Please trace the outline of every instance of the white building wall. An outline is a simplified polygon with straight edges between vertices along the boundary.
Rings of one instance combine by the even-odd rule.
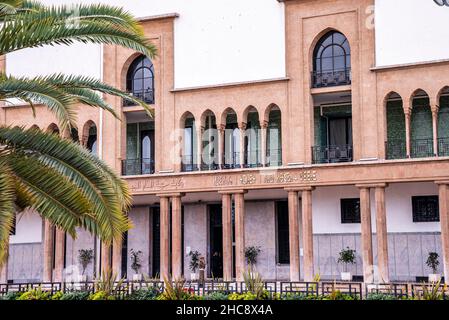
[[[25,211],[17,216],[16,225],[16,233],[10,237],[10,244],[36,243],[40,243],[42,240],[42,236],[43,230],[42,221],[41,217],[37,214],[29,211]]]

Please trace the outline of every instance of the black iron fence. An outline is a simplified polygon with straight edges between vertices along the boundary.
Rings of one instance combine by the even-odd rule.
[[[445,157],[449,156],[449,138],[439,138],[438,141],[438,152],[439,156],[444,157]]]
[[[191,155],[186,155],[182,157],[181,170],[184,172],[189,172],[198,171],[198,165],[194,163],[195,161],[194,157]]]
[[[330,71],[317,72],[317,71],[312,72],[312,87],[314,88],[329,87],[334,86],[347,85],[351,84],[351,68],[346,69]]]
[[[282,165],[282,149],[272,149],[268,148],[267,153],[267,155],[266,166],[271,167],[283,166]]]
[[[348,162],[353,162],[353,149],[352,145],[341,145],[339,146],[316,146],[312,147],[312,152],[313,164],[335,163]]]
[[[153,159],[127,159],[122,161],[122,175],[126,176],[137,175],[141,175],[154,174],[155,170],[154,161]]]
[[[415,139],[411,141],[411,158],[423,158],[432,157],[436,156],[434,151],[433,144],[433,139]]]
[[[439,295],[442,299],[449,300],[449,290],[444,284],[416,283],[364,284],[360,282],[339,282],[335,281],[313,282],[286,282],[266,281],[263,285],[271,299],[278,295],[298,295],[306,297],[335,296],[342,294],[357,299],[372,299],[380,296],[389,297],[393,299],[420,298],[425,299]],[[17,292],[25,292],[34,289],[39,289],[52,295],[62,291],[63,294],[81,292],[89,294],[95,293],[96,283],[90,281],[78,283],[30,283],[0,284],[0,297]],[[182,284],[185,290],[199,296],[205,296],[214,293],[221,293],[227,295],[234,293],[245,293],[250,291],[244,282],[231,281],[227,282],[217,280],[200,282],[196,281],[187,281]],[[138,290],[147,289],[159,294],[164,292],[165,286],[164,282],[156,280],[149,281],[134,281],[116,282],[112,294],[118,299],[126,299]]]
[[[407,158],[406,144],[406,140],[390,140],[386,142],[386,159],[388,160],[399,159],[403,159]]]

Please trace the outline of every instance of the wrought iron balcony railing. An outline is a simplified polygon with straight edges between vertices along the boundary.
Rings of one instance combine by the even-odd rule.
[[[399,159],[403,159],[407,158],[406,141],[402,140],[390,140],[386,142],[386,159],[388,160]]]
[[[342,145],[340,146],[316,146],[312,147],[312,154],[313,160],[312,158],[314,164],[336,163],[345,162],[353,162],[353,149],[352,145]]]
[[[124,176],[139,175],[143,175],[154,174],[155,170],[154,164],[154,160],[152,159],[127,159],[122,161],[122,173]]]
[[[154,98],[154,90],[142,90],[138,91],[134,91],[131,93],[130,94],[134,96],[134,97],[143,101],[148,104],[154,104],[155,99]],[[131,101],[125,99],[123,102],[123,105],[126,106],[133,106],[136,104]]]
[[[240,159],[240,152],[234,152],[230,154],[225,154],[224,158],[224,162],[221,167],[221,169],[225,170],[241,168]]]
[[[181,170],[184,172],[189,172],[198,171],[198,165],[194,163],[194,159],[192,155],[186,155],[182,157]]]
[[[411,158],[423,158],[432,157],[436,156],[434,151],[433,144],[433,139],[416,139],[411,141]]]
[[[245,156],[243,168],[255,168],[262,167],[262,164],[260,160],[261,152],[258,150],[253,151],[245,152]]]
[[[347,85],[351,84],[351,70],[352,69],[348,68],[343,70],[325,71],[321,72],[313,71],[312,74],[312,87],[315,88],[329,87],[336,86]]]
[[[267,155],[266,166],[269,167],[273,167],[282,166],[282,149],[268,149],[267,151]]]
[[[446,157],[449,156],[449,138],[439,138],[438,141],[438,155],[442,157]]]

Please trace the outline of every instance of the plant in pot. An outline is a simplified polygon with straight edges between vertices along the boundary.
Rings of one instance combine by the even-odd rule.
[[[141,273],[140,272],[142,265],[142,251],[139,250],[137,251],[133,249],[130,250],[131,256],[131,268],[134,272],[133,277],[133,281],[142,281],[143,277]]]
[[[197,280],[197,275],[196,273],[197,271],[200,267],[200,261],[201,255],[198,251],[194,250],[196,251],[190,251],[188,255],[190,258],[189,268],[191,272],[190,277],[191,280],[193,281]]]
[[[261,249],[260,247],[250,246],[246,248],[245,249],[245,258],[246,262],[252,272],[253,270],[257,263],[258,257],[261,251]]]
[[[440,263],[439,261],[439,257],[438,253],[434,252],[429,252],[426,264],[432,271],[433,273],[429,275],[429,282],[434,283],[441,281],[441,274],[438,274],[438,268]]]
[[[348,265],[352,264],[352,265],[356,263],[356,251],[347,247],[347,248],[342,250],[339,254],[339,256],[338,263],[343,264],[344,268],[344,272],[341,272],[341,279],[344,281],[350,281],[352,280],[352,276],[350,272],[348,270]]]
[[[87,276],[85,273],[88,266],[92,263],[94,255],[94,253],[93,249],[82,249],[78,251],[78,261],[82,268],[82,273],[83,274],[79,275],[78,282],[86,282],[87,280]]]

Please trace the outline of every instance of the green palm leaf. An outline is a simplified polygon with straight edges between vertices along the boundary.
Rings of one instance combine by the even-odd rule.
[[[2,262],[5,261],[8,250],[10,231],[12,227],[13,223],[15,209],[14,205],[15,193],[14,186],[14,182],[11,175],[11,171],[4,159],[0,157],[0,226],[0,267],[2,266]]]

